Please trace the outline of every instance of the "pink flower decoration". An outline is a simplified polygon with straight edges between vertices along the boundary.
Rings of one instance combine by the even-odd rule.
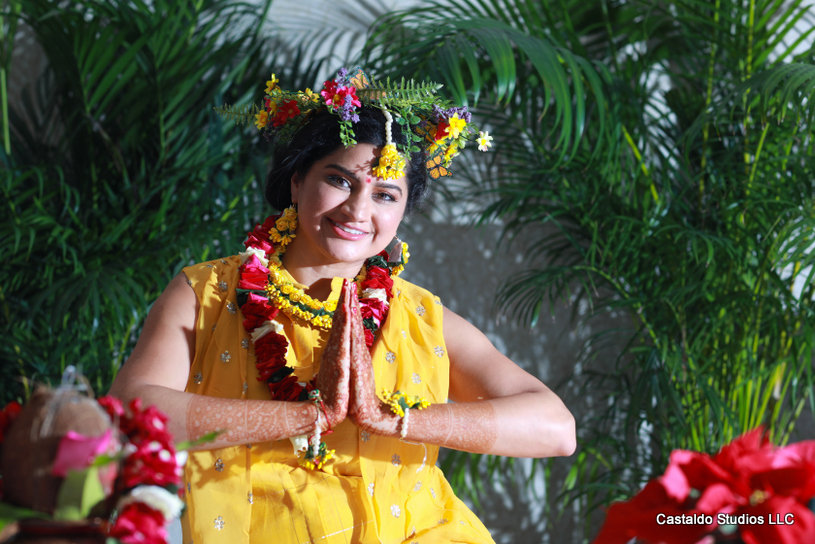
[[[81,470],[89,467],[96,457],[105,452],[111,443],[112,432],[109,428],[103,435],[96,437],[88,437],[70,430],[60,441],[52,470],[52,474],[59,477],[66,477],[69,470]]]

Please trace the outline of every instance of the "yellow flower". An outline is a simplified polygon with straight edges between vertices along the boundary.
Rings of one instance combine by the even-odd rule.
[[[294,290],[293,286],[289,284],[286,284],[281,287],[280,291],[287,295],[291,294]]]
[[[276,74],[272,74],[270,80],[266,82],[267,87],[266,88],[266,94],[267,94],[271,95],[272,91],[273,91],[277,88],[277,84],[279,81],[278,77],[277,79],[275,75]]]
[[[324,308],[325,306],[326,310],[332,312],[336,310],[337,306],[337,301],[332,300],[330,301],[326,301],[324,304]]]
[[[257,128],[260,129],[264,128],[267,124],[269,119],[268,114],[265,110],[261,110],[260,112],[256,114],[256,119],[255,123]]]
[[[286,218],[282,217],[278,218],[275,224],[276,228],[280,231],[284,231],[289,229],[289,222]]]
[[[283,213],[281,217],[287,220],[295,219],[297,216],[297,212],[291,207],[284,209]]]
[[[282,240],[282,236],[278,230],[272,230],[270,233],[270,238],[271,238],[273,242],[278,243]]]
[[[285,246],[285,245],[289,244],[296,235],[294,234],[287,234],[280,237],[280,243]]]
[[[481,131],[477,140],[478,144],[478,150],[485,152],[492,146],[493,137],[489,135],[488,131]]]
[[[451,137],[455,139],[459,137],[462,131],[466,126],[467,122],[463,119],[459,119],[457,112],[448,120],[449,124],[448,133]]]
[[[454,143],[445,151],[444,156],[445,166],[449,166],[452,160],[458,153],[458,148]]]
[[[294,291],[293,292],[289,294],[289,299],[293,302],[299,302],[301,298],[300,292]],[[302,314],[305,312],[299,311],[298,314]]]

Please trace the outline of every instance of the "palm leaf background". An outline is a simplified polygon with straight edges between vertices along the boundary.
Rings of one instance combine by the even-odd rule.
[[[461,0],[429,3],[383,18],[371,35],[366,58],[369,66],[408,77],[429,72],[460,99],[469,98],[495,136],[495,159],[456,194],[477,206],[476,221],[505,228],[505,244],[523,232],[533,237],[526,268],[507,281],[499,295],[498,307],[532,326],[557,302],[589,302],[587,319],[624,312],[614,330],[602,330],[588,339],[583,362],[590,369],[573,380],[594,404],[578,406],[581,448],[563,485],[565,502],[576,501],[587,526],[582,538],[590,536],[590,515],[599,505],[634,494],[648,477],[662,471],[673,448],[712,452],[742,432],[764,424],[778,444],[789,440],[801,410],[813,408],[812,348],[813,203],[812,98],[815,89],[811,8],[802,2],[718,0],[714,2],[547,2]],[[475,465],[494,468],[495,462],[458,454],[449,462],[453,481],[468,481]],[[564,503],[549,497],[553,512]]]

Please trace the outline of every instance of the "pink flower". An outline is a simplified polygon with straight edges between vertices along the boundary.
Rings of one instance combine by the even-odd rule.
[[[109,428],[104,434],[96,437],[88,437],[70,430],[60,441],[52,469],[52,474],[61,477],[66,477],[69,470],[82,470],[90,466],[97,456],[107,451],[111,444],[112,432]]]
[[[247,260],[244,264],[240,266],[240,279],[238,287],[242,289],[253,289],[260,290],[264,288],[268,282],[269,269],[262,265],[257,255],[253,254]]]

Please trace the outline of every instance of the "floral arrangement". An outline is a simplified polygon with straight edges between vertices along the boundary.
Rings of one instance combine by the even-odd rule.
[[[282,325],[275,320],[281,311],[293,319],[300,319],[316,327],[331,329],[336,302],[315,300],[285,279],[280,258],[286,246],[295,236],[297,217],[293,208],[288,208],[282,214],[268,217],[262,224],[257,224],[244,243],[247,250],[241,253],[240,279],[237,290],[238,300],[244,319],[243,324],[254,344],[259,380],[267,383],[273,400],[291,401],[306,400],[315,389],[314,379],[302,385],[293,373],[294,369],[285,365],[288,342],[282,331]],[[355,281],[360,304],[366,345],[370,348],[389,311],[389,301],[392,296],[393,278],[402,272],[409,257],[407,244],[395,239],[393,246],[368,259]],[[331,456],[331,450],[326,450],[323,442],[316,449],[302,447],[306,442],[303,436],[293,439],[301,465],[310,468],[320,468]]]
[[[179,497],[182,469],[187,453],[177,451],[167,427],[167,416],[153,406],[144,407],[139,399],[130,402],[127,409],[115,397],[105,396],[96,401],[109,419],[109,429],[101,436],[87,436],[70,430],[60,438],[48,477],[62,478],[52,513],[32,510],[30,505],[6,502],[0,503],[0,528],[10,521],[37,518],[66,523],[86,522],[107,535],[108,542],[160,544],[168,541],[167,524],[181,514],[184,504]],[[0,414],[0,445],[23,409],[18,403],[11,403]],[[24,433],[32,434],[32,430],[22,429]]]
[[[815,439],[778,448],[769,442],[762,429],[758,428],[741,436],[725,446],[714,456],[692,451],[674,450],[667,468],[662,476],[649,482],[637,495],[628,501],[613,504],[608,510],[606,520],[593,544],[623,544],[635,539],[641,542],[668,544],[705,544],[726,543],[763,544],[815,542],[815,516],[807,504],[815,495]]]
[[[384,179],[391,179],[403,175],[407,156],[420,151],[422,145],[426,150],[428,167],[433,178],[449,175],[448,168],[453,158],[460,153],[468,140],[476,138],[479,150],[486,151],[491,147],[492,137],[486,132],[479,132],[471,121],[471,114],[463,107],[453,107],[435,95],[442,85],[431,82],[418,83],[403,79],[398,83],[370,80],[359,67],[352,75],[343,67],[337,73],[334,79],[325,81],[319,95],[308,88],[304,91],[290,91],[281,89],[274,73],[267,82],[263,106],[225,106],[214,109],[221,115],[241,123],[253,122],[269,139],[290,140],[315,111],[325,109],[339,117],[341,139],[346,148],[356,144],[353,124],[359,121],[357,110],[364,105],[381,109],[386,117],[386,142],[374,171],[375,175]],[[395,143],[392,138],[392,126],[394,122],[408,128],[409,140],[405,145]]]

